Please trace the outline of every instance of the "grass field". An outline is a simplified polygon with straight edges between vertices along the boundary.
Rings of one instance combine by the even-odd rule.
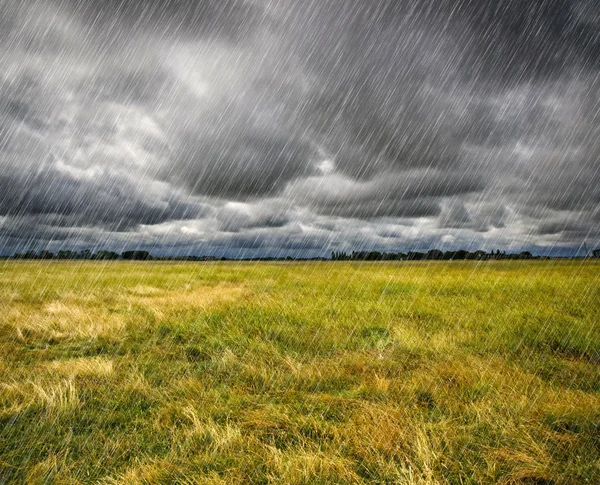
[[[385,484],[504,483],[543,484],[600,483],[600,263],[577,261],[406,263],[194,263],[58,262],[0,262],[0,483],[46,484]]]

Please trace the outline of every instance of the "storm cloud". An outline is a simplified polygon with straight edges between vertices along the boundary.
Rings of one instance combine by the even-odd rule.
[[[399,251],[419,247],[543,248],[575,253],[585,240],[589,246],[600,243],[600,34],[600,6],[592,0],[424,0],[329,0],[217,0],[182,1],[0,0],[0,254],[34,247],[147,246],[161,253],[261,254],[326,255],[330,250],[369,248]]]

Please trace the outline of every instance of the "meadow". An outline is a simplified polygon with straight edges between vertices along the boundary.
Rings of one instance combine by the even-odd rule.
[[[0,261],[0,484],[488,484],[600,484],[600,261],[419,262],[205,263],[50,261]]]

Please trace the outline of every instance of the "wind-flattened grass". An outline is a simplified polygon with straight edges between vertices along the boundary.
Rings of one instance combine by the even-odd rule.
[[[55,262],[4,262],[0,270],[0,483],[210,484],[233,483],[301,484],[486,483],[600,483],[600,264],[590,261],[366,263],[199,263]]]

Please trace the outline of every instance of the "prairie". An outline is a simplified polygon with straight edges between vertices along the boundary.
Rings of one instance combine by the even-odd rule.
[[[600,261],[533,261],[352,263],[348,262],[275,263],[221,262],[216,263],[8,261],[0,263],[0,483],[55,484],[483,484],[559,484],[600,483]]]

